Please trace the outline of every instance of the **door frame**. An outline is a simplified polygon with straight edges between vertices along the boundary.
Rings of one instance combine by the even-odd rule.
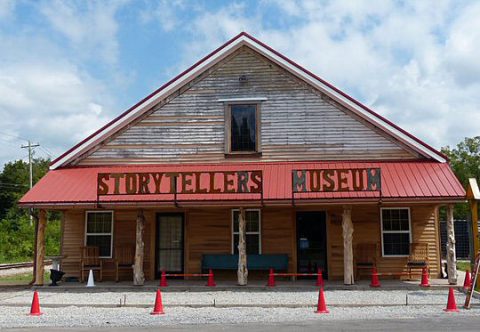
[[[300,251],[299,252],[298,220],[298,215],[301,214],[316,213],[323,214],[324,216],[325,243],[324,249],[325,255],[325,266],[322,272],[323,278],[328,280],[330,260],[329,259],[329,249],[330,239],[328,235],[329,233],[329,215],[327,210],[294,210],[295,239],[295,246],[296,262],[295,271],[299,271],[299,257]]]
[[[177,273],[185,273],[185,225],[186,227],[185,218],[185,212],[157,212],[155,215],[155,232],[154,236],[155,242],[155,252],[154,256],[155,261],[154,268],[154,275],[156,280],[161,277],[161,273],[158,269],[158,265],[159,243],[159,235],[160,229],[159,225],[161,216],[180,216],[182,221],[182,232],[181,236],[182,242],[182,252],[181,259],[182,271]]]

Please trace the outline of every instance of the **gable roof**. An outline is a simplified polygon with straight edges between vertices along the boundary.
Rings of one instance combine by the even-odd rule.
[[[332,85],[245,32],[242,32],[206,56],[189,68],[178,75],[120,115],[52,161],[50,168],[54,169],[65,166],[77,157],[112,135],[146,112],[163,99],[179,88],[241,47],[245,45],[258,52],[281,67],[309,84],[373,125],[402,142],[423,156],[441,162],[447,162],[447,157],[440,152],[404,130],[345,93],[341,91]]]

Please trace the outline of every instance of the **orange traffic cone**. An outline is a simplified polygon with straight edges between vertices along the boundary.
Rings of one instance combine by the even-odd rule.
[[[31,307],[30,316],[38,316],[43,314],[40,310],[39,298],[38,293],[37,291],[34,291],[34,293]]]
[[[156,296],[154,308],[153,312],[151,312],[151,315],[157,315],[164,314],[162,299],[161,292],[159,288],[156,293]]]
[[[166,272],[164,271],[162,271],[161,276],[161,278],[159,286],[162,287],[167,287],[168,285],[168,284],[166,276]]]
[[[324,283],[322,271],[320,268],[318,268],[317,273],[317,277],[316,286],[320,286],[323,287],[324,285]]]
[[[271,267],[269,270],[269,276],[267,284],[268,287],[275,287],[275,282],[274,271]]]
[[[429,276],[427,267],[424,267],[422,270],[422,275],[421,282],[419,286],[422,287],[430,287],[429,280]]]
[[[447,304],[446,310],[445,308],[444,311],[449,312],[457,312],[459,311],[457,308],[453,287],[451,287],[449,288],[449,292]]]
[[[469,290],[472,285],[471,277],[470,272],[469,270],[466,270],[465,275],[464,284],[463,286],[464,290]]]
[[[381,286],[378,275],[376,267],[373,267],[372,269],[371,282],[370,287],[381,287]]]
[[[209,272],[207,284],[208,287],[215,287],[216,285],[215,281],[214,280],[214,275],[212,269],[209,269]]]
[[[317,309],[315,312],[316,313],[329,313],[329,311],[327,307],[324,292],[324,288],[322,287],[320,287],[318,300]]]

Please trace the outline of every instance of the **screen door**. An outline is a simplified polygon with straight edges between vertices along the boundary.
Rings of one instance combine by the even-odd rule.
[[[171,213],[167,214],[157,214],[157,234],[156,273],[157,277],[161,275],[161,271],[165,271],[168,273],[183,273],[184,257],[184,216],[180,213]]]

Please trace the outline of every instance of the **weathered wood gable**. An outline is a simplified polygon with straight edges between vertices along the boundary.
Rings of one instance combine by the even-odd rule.
[[[359,118],[310,86],[249,48],[245,46],[207,71],[160,103],[145,115],[94,149],[77,159],[74,163],[79,165],[142,163],[222,162],[232,160],[225,157],[225,104],[219,99],[238,98],[266,98],[261,104],[261,130],[260,134],[261,156],[243,159],[247,161],[320,160],[409,159],[420,158],[417,154],[388,135]],[[247,84],[238,82],[241,75],[247,75]]]

